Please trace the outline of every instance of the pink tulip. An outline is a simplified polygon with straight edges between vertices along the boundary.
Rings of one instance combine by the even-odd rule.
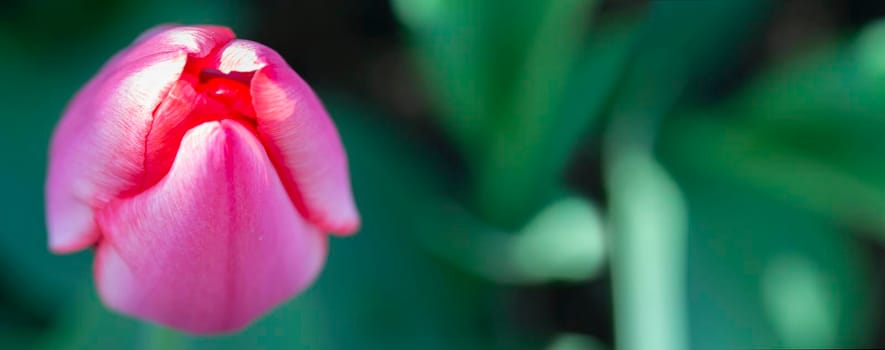
[[[261,44],[236,38],[229,28],[210,26],[166,26],[150,30],[117,55],[76,95],[61,120],[52,139],[46,192],[50,250],[59,254],[96,246],[94,273],[98,291],[105,304],[118,311],[192,333],[211,333],[235,331],[312,284],[324,264],[327,247],[326,232],[345,235],[357,230],[360,220],[352,198],[346,157],[335,127],[316,95],[276,52]]]

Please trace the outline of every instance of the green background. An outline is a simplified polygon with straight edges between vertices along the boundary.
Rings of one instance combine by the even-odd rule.
[[[0,348],[21,349],[695,349],[881,346],[885,223],[885,28],[883,5],[861,1],[756,1],[428,0],[293,2],[202,1],[14,0],[0,4],[0,109]],[[42,195],[49,137],[68,100],[110,56],[152,25],[167,23],[215,23],[232,27],[240,36],[274,46],[318,92],[335,120],[349,155],[355,196],[365,224],[357,236],[331,239],[329,261],[319,280],[308,290],[236,334],[195,337],[113,313],[100,304],[92,284],[90,251],[56,257],[47,251]]]

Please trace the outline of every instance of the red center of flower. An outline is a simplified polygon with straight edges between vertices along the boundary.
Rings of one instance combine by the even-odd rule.
[[[145,145],[145,176],[140,186],[135,187],[133,194],[138,193],[158,182],[170,169],[181,142],[187,131],[200,124],[210,121],[228,119],[240,122],[251,130],[255,130],[255,114],[252,104],[250,85],[254,72],[222,72],[208,64],[211,54],[205,58],[189,57],[181,76],[170,89],[166,97],[155,109],[152,123]]]
[[[196,91],[206,97],[210,101],[219,103],[221,107],[240,116],[254,117],[254,110],[252,110],[250,89],[248,80],[244,81],[240,80],[236,76],[226,75],[221,72],[216,70],[204,69],[199,75],[199,83],[195,88]],[[195,110],[195,112],[208,112],[206,111],[199,111]]]

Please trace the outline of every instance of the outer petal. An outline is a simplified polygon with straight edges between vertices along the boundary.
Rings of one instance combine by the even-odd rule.
[[[353,233],[359,228],[360,220],[352,195],[346,156],[337,131],[325,108],[312,90],[275,51],[263,45],[245,40],[233,40],[220,52],[218,66],[222,72],[239,71],[255,71],[251,84],[251,92],[257,120],[257,132],[293,201],[306,218],[328,232],[343,234]]]
[[[190,332],[207,333],[230,331],[243,327],[258,316],[307,286],[317,275],[325,259],[327,237],[301,219],[288,197],[261,145],[245,127],[235,121],[207,122],[187,132],[169,174],[155,186],[141,194],[108,206],[99,215],[99,222],[106,238],[99,245],[95,266],[98,288],[106,304],[117,310]]]
[[[228,29],[216,27],[179,27],[148,34],[110,60],[93,79],[76,96],[66,111],[53,136],[46,189],[47,201],[47,219],[50,249],[57,252],[67,252],[81,249],[94,243],[99,235],[94,223],[94,211],[120,195],[137,189],[141,183],[144,171],[145,139],[151,127],[154,110],[184,69],[188,55],[206,56],[215,48],[233,39],[233,35]]]

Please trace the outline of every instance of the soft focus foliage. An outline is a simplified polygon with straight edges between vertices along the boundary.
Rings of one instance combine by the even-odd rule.
[[[885,235],[885,46],[885,8],[862,1],[829,2],[709,1],[587,1],[421,0],[300,2],[170,1],[49,1],[0,4],[0,62],[6,67],[0,93],[5,118],[0,133],[0,223],[0,348],[91,349],[143,348],[170,349],[314,348],[319,349],[690,349],[882,346],[882,246]],[[241,36],[274,46],[314,86],[337,124],[349,156],[355,196],[363,218],[362,232],[352,238],[331,240],[327,267],[313,287],[238,334],[214,338],[192,337],[114,314],[99,303],[90,279],[90,253],[55,257],[46,250],[42,189],[49,135],[69,97],[111,55],[144,29],[161,22],[214,23],[233,27]]]

